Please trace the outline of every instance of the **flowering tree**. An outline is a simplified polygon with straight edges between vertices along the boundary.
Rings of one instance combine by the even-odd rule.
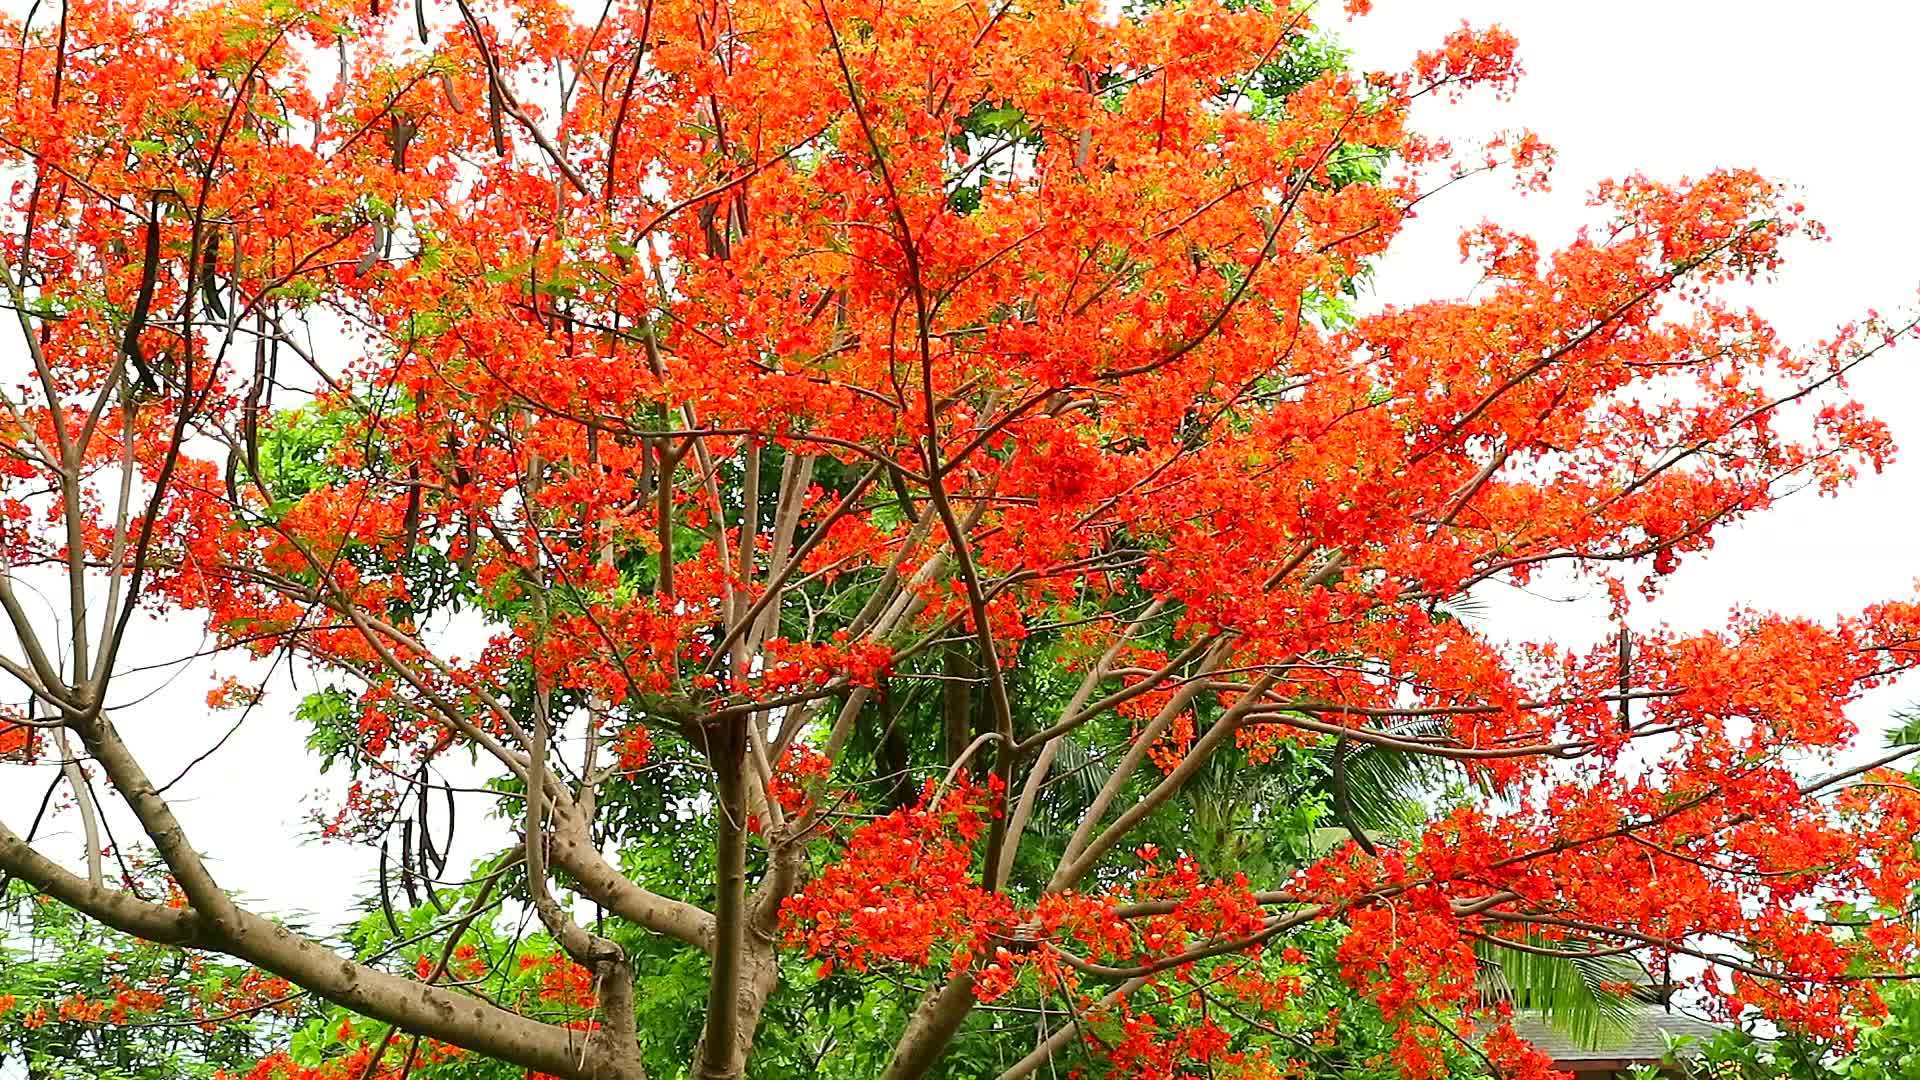
[[[1503,646],[1447,608],[1475,585],[1565,564],[1625,595],[1643,561],[1659,576],[1791,485],[1831,489],[1891,453],[1884,430],[1838,394],[1847,371],[1907,329],[1872,320],[1800,350],[1720,294],[1778,268],[1783,241],[1814,229],[1769,181],[1746,171],[1602,186],[1593,230],[1557,254],[1490,224],[1461,239],[1487,280],[1473,298],[1353,316],[1346,298],[1422,199],[1478,171],[1539,183],[1546,149],[1523,134],[1465,153],[1408,130],[1411,103],[1515,78],[1509,37],[1463,29],[1397,75],[1351,76],[1297,7],[844,0],[620,0],[587,22],[550,0],[417,5],[76,0],[5,29],[0,146],[13,177],[0,273],[25,358],[4,410],[7,672],[30,695],[6,751],[62,771],[88,829],[82,866],[0,825],[0,869],[60,904],[145,941],[225,957],[355,1014],[332,1034],[353,1057],[275,1056],[260,1075],[396,1076],[495,1061],[547,1077],[642,1077],[663,979],[697,985],[696,1035],[675,1063],[703,1080],[749,1074],[781,997],[809,987],[898,988],[907,1003],[868,1075],[1030,1075],[1057,1062],[1119,1076],[1279,1076],[1295,1071],[1314,949],[1391,1029],[1398,1072],[1429,1077],[1465,1053],[1499,1076],[1542,1076],[1545,1064],[1494,1014],[1473,1026],[1475,949],[1698,957],[1720,1005],[1821,1033],[1873,999],[1871,975],[1906,960],[1916,798],[1818,768],[1853,736],[1843,706],[1913,660],[1920,605],[1890,602],[1822,624],[1740,612],[1723,633],[1636,635],[1594,652]],[[359,776],[328,832],[380,845],[390,948],[344,950],[252,911],[226,889],[120,732],[167,721],[114,694],[149,612],[195,613],[228,649],[291,655],[333,683],[301,704],[317,750]],[[514,846],[456,887],[431,825],[455,754],[492,771],[471,795],[515,821]],[[1369,831],[1355,808],[1357,762],[1425,762],[1469,783],[1417,828]],[[1306,772],[1346,843],[1260,860],[1198,828],[1209,805],[1236,831],[1274,830],[1307,795],[1262,779]],[[97,822],[133,820],[167,873],[166,896],[111,881]],[[497,963],[501,902],[523,903],[553,954]],[[52,574],[67,607],[51,628],[17,594],[26,574]],[[232,684],[209,702],[252,709],[259,688]]]
[[[251,1060],[265,1043],[284,1039],[303,1011],[303,1000],[285,980],[171,947],[129,938],[44,895],[28,897],[28,886],[15,882],[6,924],[8,943],[0,957],[0,1071],[18,1077],[12,1067],[24,1062],[30,1080],[107,1077],[117,1080],[204,1080],[217,1074],[218,1063]],[[134,880],[134,889],[153,888],[164,896],[164,884],[150,879]]]

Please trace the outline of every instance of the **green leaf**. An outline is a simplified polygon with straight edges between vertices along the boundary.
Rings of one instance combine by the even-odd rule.
[[[1007,106],[987,111],[978,115],[975,121],[976,126],[983,131],[1004,131],[1011,130],[1024,119],[1023,111],[1011,106]]]
[[[1536,1012],[1549,1025],[1585,1049],[1597,1049],[1620,1042],[1632,1028],[1633,998],[1608,987],[1612,985],[1643,982],[1646,974],[1637,961],[1623,955],[1590,955],[1577,952],[1578,946],[1531,937],[1518,948],[1487,940],[1476,941],[1476,951],[1481,958],[1482,990],[1488,996],[1511,1003],[1516,1009]]]

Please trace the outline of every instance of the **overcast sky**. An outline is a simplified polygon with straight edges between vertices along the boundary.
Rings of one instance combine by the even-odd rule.
[[[1831,239],[1797,246],[1779,282],[1751,290],[1747,298],[1793,342],[1815,341],[1872,307],[1889,313],[1911,306],[1920,289],[1920,221],[1912,210],[1916,144],[1890,117],[1910,95],[1911,46],[1920,36],[1920,5],[1871,0],[1832,0],[1823,4],[1718,0],[1619,0],[1583,4],[1554,0],[1375,0],[1373,14],[1349,23],[1335,16],[1326,21],[1354,50],[1360,68],[1394,70],[1462,22],[1502,25],[1517,36],[1525,77],[1509,100],[1478,94],[1464,103],[1425,105],[1415,118],[1422,130],[1466,139],[1499,128],[1532,128],[1558,150],[1552,192],[1520,196],[1499,180],[1453,188],[1409,228],[1379,270],[1377,300],[1394,303],[1456,293],[1473,283],[1453,244],[1459,229],[1487,218],[1527,228],[1546,246],[1563,242],[1592,217],[1585,198],[1597,180],[1639,172],[1668,181],[1723,166],[1751,167],[1796,187]],[[1715,627],[1736,604],[1822,617],[1911,593],[1920,570],[1914,499],[1920,492],[1920,342],[1874,360],[1853,380],[1852,391],[1890,424],[1906,456],[1833,499],[1801,494],[1726,532],[1713,552],[1684,562],[1657,601],[1635,609],[1636,629],[1666,621],[1679,628]],[[1494,610],[1505,631],[1586,643],[1610,632],[1602,606],[1509,597]],[[1877,726],[1886,711],[1920,692],[1912,683],[1875,694],[1855,714],[1862,726]]]
[[[1526,0],[1376,0],[1374,14],[1348,27],[1331,8],[1326,21],[1355,47],[1360,67],[1395,69],[1461,22],[1501,23],[1518,36],[1527,75],[1513,98],[1422,110],[1417,119],[1426,131],[1468,137],[1499,128],[1532,127],[1559,149],[1553,192],[1521,198],[1498,181],[1457,187],[1419,220],[1380,267],[1377,302],[1456,294],[1471,284],[1452,244],[1457,229],[1488,217],[1535,231],[1545,245],[1563,241],[1586,219],[1585,194],[1596,180],[1638,171],[1668,179],[1722,165],[1751,166],[1800,187],[1813,214],[1830,226],[1831,242],[1799,250],[1783,281],[1752,298],[1792,340],[1814,340],[1870,306],[1892,311],[1910,303],[1920,281],[1920,223],[1909,210],[1917,152],[1905,127],[1888,121],[1911,92],[1910,50],[1920,35],[1920,6],[1862,0],[1833,0],[1821,5],[1683,0],[1612,0],[1605,4]],[[1855,390],[1889,421],[1910,456],[1834,499],[1799,496],[1727,534],[1716,550],[1683,566],[1659,601],[1635,611],[1640,628],[1665,620],[1687,629],[1717,625],[1736,604],[1824,617],[1912,591],[1916,574],[1913,499],[1920,481],[1920,343],[1877,362],[1855,380]],[[226,883],[281,911],[341,912],[364,889],[372,867],[362,851],[294,847],[315,782],[298,755],[301,735],[284,710],[295,698],[283,669],[271,687],[278,705],[256,715],[179,787],[183,822]],[[162,780],[209,745],[235,718],[203,707],[211,673],[203,666],[184,673],[121,721]],[[1506,633],[1586,644],[1610,632],[1598,604],[1509,594],[1493,610],[1495,625]],[[23,769],[0,769],[0,816],[22,829],[42,789],[24,790]],[[1862,703],[1856,718],[1871,729],[1920,687],[1893,687]],[[193,650],[191,638],[171,631],[146,636],[147,656],[172,658]],[[70,817],[55,831],[72,838]]]

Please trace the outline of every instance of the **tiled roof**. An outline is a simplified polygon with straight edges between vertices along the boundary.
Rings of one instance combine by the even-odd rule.
[[[1512,1020],[1516,1033],[1533,1044],[1557,1063],[1571,1063],[1583,1061],[1612,1061],[1657,1062],[1666,1057],[1671,1040],[1689,1036],[1705,1041],[1724,1029],[1712,1024],[1675,1012],[1668,1012],[1656,1005],[1645,1005],[1636,1010],[1633,1026],[1626,1032],[1590,1048],[1579,1045],[1543,1020],[1540,1014],[1526,1011],[1516,1012]]]

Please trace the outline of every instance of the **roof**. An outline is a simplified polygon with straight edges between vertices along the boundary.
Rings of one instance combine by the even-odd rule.
[[[1561,1065],[1582,1062],[1657,1062],[1667,1057],[1671,1041],[1685,1037],[1693,1037],[1703,1041],[1724,1030],[1719,1026],[1676,1012],[1669,1012],[1657,1006],[1645,1005],[1635,1009],[1632,1029],[1590,1048],[1581,1046],[1557,1029],[1547,1024],[1537,1011],[1517,1011],[1511,1020],[1516,1033]]]

